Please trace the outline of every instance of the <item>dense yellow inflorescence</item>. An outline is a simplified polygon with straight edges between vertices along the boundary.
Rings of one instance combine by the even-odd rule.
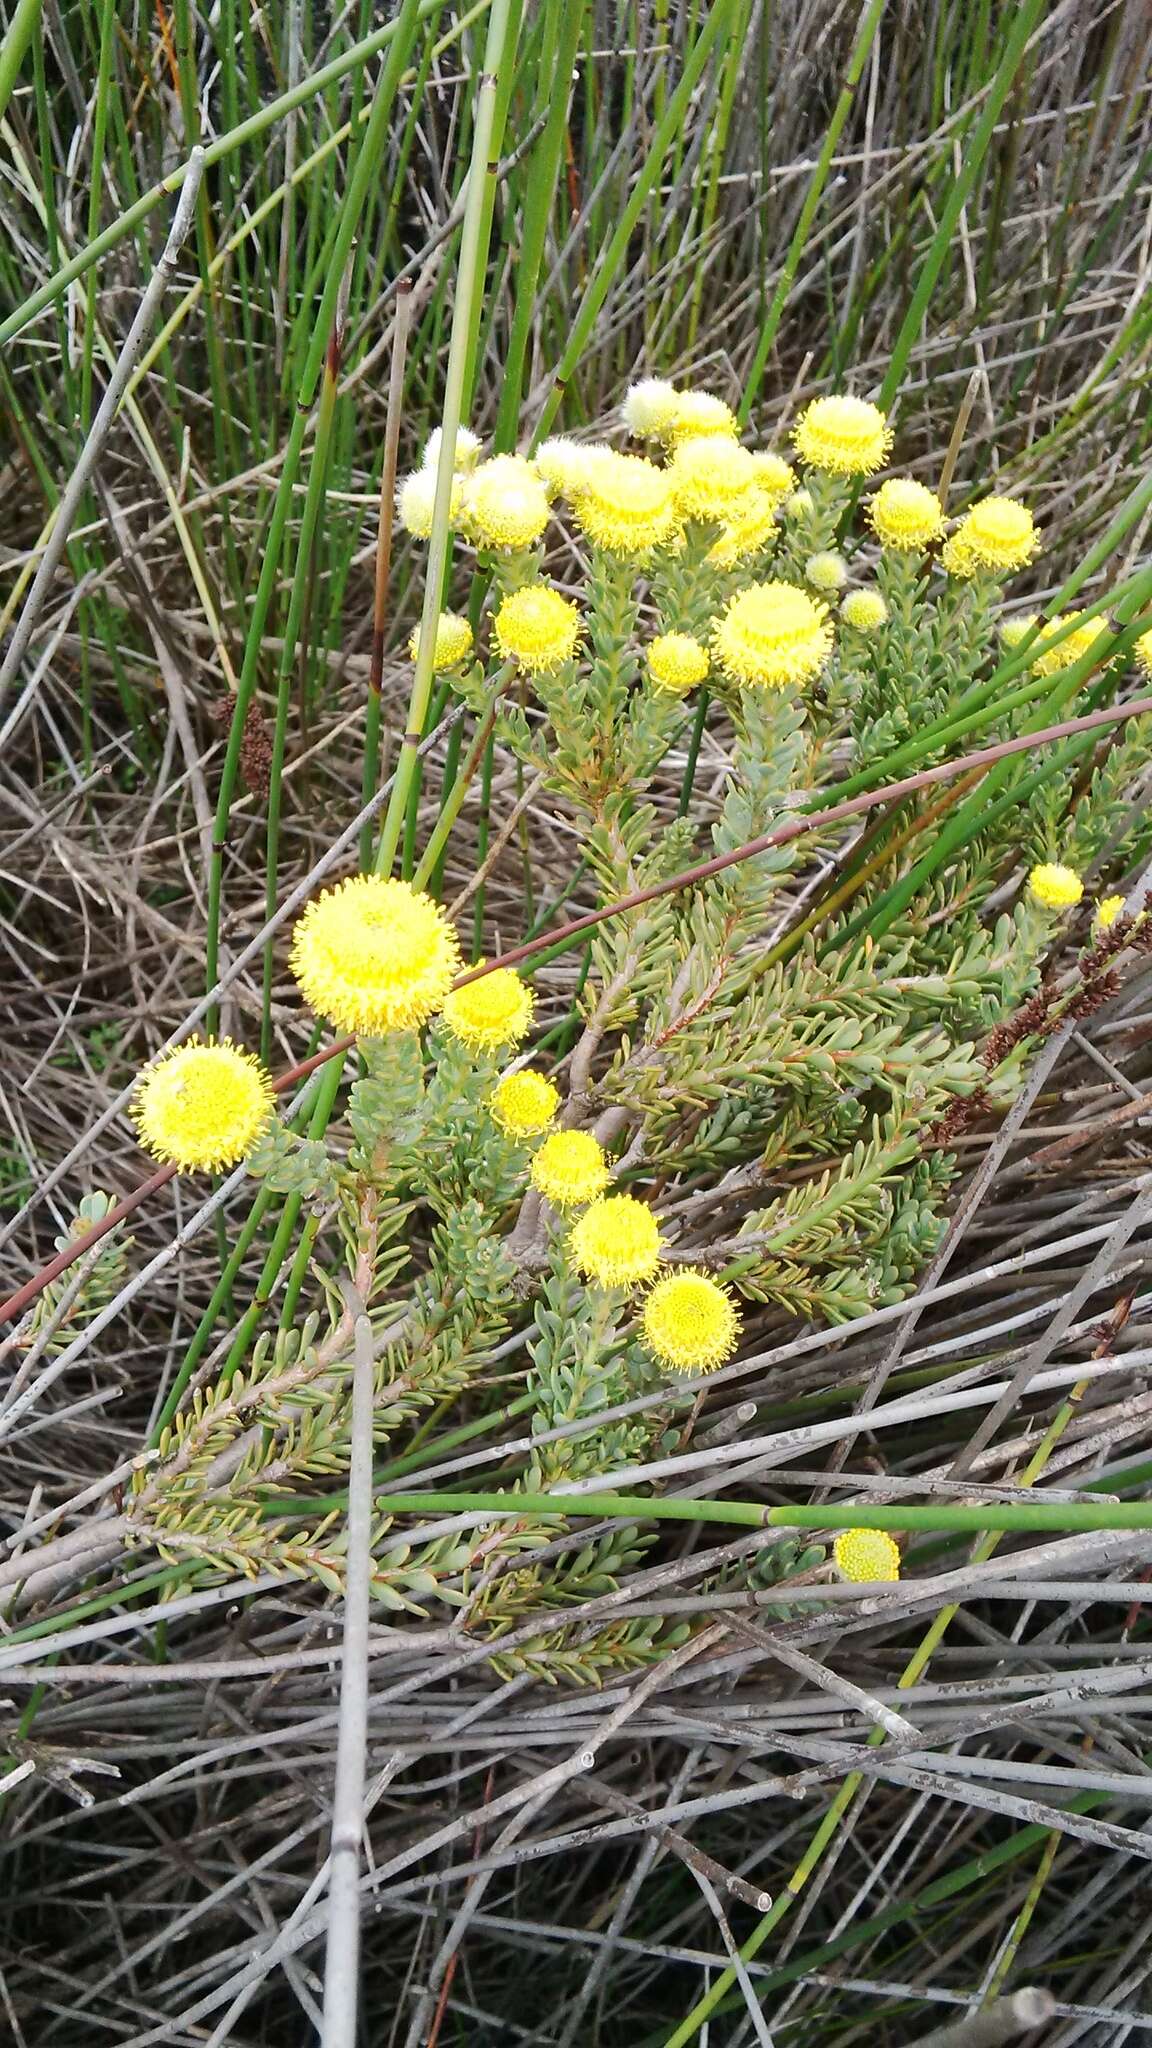
[[[442,1011],[444,1022],[454,1037],[473,1050],[484,1051],[519,1044],[530,1030],[535,1006],[533,992],[511,968],[495,968],[481,978],[448,992],[444,999]]]
[[[157,1060],[140,1076],[131,1110],[141,1143],[153,1156],[184,1171],[222,1170],[246,1157],[269,1122],[274,1100],[270,1079],[256,1058],[226,1039],[212,1043],[195,1036]]]
[[[560,1092],[547,1077],[532,1069],[526,1068],[502,1078],[491,1094],[490,1107],[496,1121],[508,1134],[521,1138],[537,1135],[545,1130],[554,1118],[560,1102]]]
[[[439,1011],[461,965],[456,934],[437,904],[404,881],[359,874],[314,898],[295,925],[290,962],[307,1005],[344,1032],[375,1034],[418,1027]]]
[[[803,683],[817,675],[832,651],[833,638],[825,606],[793,585],[778,580],[753,585],[735,595],[717,622],[714,633],[714,650],[720,667],[736,684],[778,687]]]
[[[1047,909],[1057,910],[1069,908],[1079,903],[1083,895],[1083,882],[1075,870],[1057,863],[1046,863],[1035,866],[1029,873],[1028,884],[1032,897]]]
[[[730,1292],[701,1270],[683,1269],[658,1280],[645,1299],[641,1323],[644,1343],[658,1361],[675,1372],[712,1372],[733,1354],[739,1338],[740,1317]]]
[[[585,1278],[601,1286],[632,1286],[650,1278],[658,1268],[661,1244],[658,1225],[650,1209],[630,1195],[614,1195],[595,1200],[571,1231],[570,1244],[574,1263]]]

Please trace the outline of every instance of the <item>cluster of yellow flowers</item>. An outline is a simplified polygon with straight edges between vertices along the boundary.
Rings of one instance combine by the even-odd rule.
[[[290,959],[308,1006],[345,1032],[372,1034],[417,1029],[436,1015],[461,1044],[483,1055],[520,1045],[533,1025],[534,994],[512,970],[496,966],[461,982],[457,934],[437,904],[405,881],[359,874],[324,891],[306,907],[294,930]],[[141,1141],[153,1154],[185,1171],[221,1169],[247,1156],[271,1121],[273,1084],[257,1059],[226,1040],[211,1044],[196,1037],[154,1063],[140,1079],[133,1111]],[[630,1288],[653,1279],[660,1265],[661,1240],[656,1217],[632,1195],[607,1193],[612,1173],[601,1145],[590,1132],[565,1128],[546,1135],[530,1161],[529,1180],[559,1211],[582,1210],[570,1231],[569,1248],[576,1271],[597,1286]],[[702,1273],[667,1276],[650,1293],[640,1327],[655,1358],[677,1371],[709,1370],[732,1354],[740,1322],[729,1292]],[[492,1116],[504,1131],[521,1142],[547,1133],[561,1104],[558,1090],[546,1076],[528,1067],[502,1077],[489,1096]]]

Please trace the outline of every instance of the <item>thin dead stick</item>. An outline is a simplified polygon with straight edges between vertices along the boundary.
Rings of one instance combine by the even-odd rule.
[[[954,2025],[935,2029],[916,2044],[914,2048],[995,2048],[1042,2024],[1056,2012],[1056,2000],[1043,1988],[1023,1987],[1009,1997],[995,2000],[985,2008],[969,2015]]]
[[[360,1865],[368,1723],[368,1639],[373,1501],[373,1332],[361,1296],[347,1279],[342,1288],[354,1321],[354,1369],[348,1503],[342,1670],[332,1828],[327,1951],[325,1965],[322,2048],[355,2048],[358,2003],[360,1936]]]
[[[992,746],[819,811],[801,815],[772,832],[572,920],[550,933],[544,933],[459,976],[454,986],[458,988],[564,943],[605,921],[696,884],[792,839],[913,793],[922,788],[968,773],[975,766],[990,766],[1004,758],[1082,732],[1106,728],[1152,711],[1152,696],[1146,696]],[[76,1239],[0,1305],[0,1322],[21,1315],[40,1292],[172,1175],[173,1168],[164,1168],[125,1198],[102,1221]],[[279,1092],[349,1049],[353,1041],[345,1036],[281,1075],[272,1085]],[[318,873],[334,864],[335,848],[277,912],[273,924],[279,924],[306,895]],[[365,816],[377,808],[386,792],[379,792],[337,843],[342,847],[349,845]],[[267,924],[233,965],[233,976],[242,962],[259,951],[273,925]],[[206,996],[193,1012],[193,1021],[204,1014],[212,999]],[[187,1023],[168,1043],[176,1043],[189,1027]],[[130,1087],[115,1107],[122,1107],[133,1091]],[[418,751],[428,747],[436,736],[431,734]]]
[[[0,669],[0,693],[15,679],[63,557],[71,528],[111,429],[137,359],[153,323],[191,222],[204,170],[205,152],[199,145],[191,151],[168,238],[127,335],[84,446],[62,496],[54,525]],[[26,692],[0,733],[0,746],[8,739],[29,698]]]

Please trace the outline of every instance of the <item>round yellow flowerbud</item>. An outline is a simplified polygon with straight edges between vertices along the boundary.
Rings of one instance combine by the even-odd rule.
[[[670,632],[659,636],[650,643],[647,653],[648,672],[651,680],[657,688],[679,695],[685,694],[706,678],[710,664],[708,651],[692,636],[678,632]]]
[[[591,1133],[578,1130],[563,1130],[548,1137],[533,1158],[529,1175],[535,1188],[557,1207],[562,1209],[590,1203],[600,1196],[610,1180],[610,1171],[602,1148]]]
[[[735,438],[737,423],[731,408],[723,401],[706,392],[687,390],[679,393],[670,420],[661,435],[670,447],[675,448],[685,441],[702,437]]]
[[[738,502],[737,508],[723,521],[719,537],[709,551],[707,557],[708,562],[722,568],[731,568],[766,551],[775,540],[777,526],[775,501],[770,494],[755,487],[745,492]]]
[[[455,613],[446,610],[440,614],[436,622],[433,673],[440,674],[458,666],[466,659],[473,647],[473,635],[469,620]],[[409,653],[414,662],[418,658],[420,631],[419,626],[410,636],[408,644]]]
[[[1083,895],[1083,882],[1075,870],[1061,864],[1047,863],[1033,867],[1028,877],[1028,887],[1035,900],[1048,909],[1057,910],[1069,908],[1079,903]]]
[[[1050,676],[1070,667],[1092,649],[1098,639],[1111,633],[1109,623],[1105,617],[1098,615],[1075,627],[1059,644],[1037,654],[1032,664],[1033,671],[1040,676]],[[1059,615],[1044,624],[1043,638],[1051,632],[1083,618],[1082,612],[1074,611],[1064,615]]]
[[[374,875],[356,875],[321,894],[310,903],[295,925],[290,962],[306,1003],[342,1031],[372,1035],[419,1027],[441,1007],[461,964],[456,933],[434,901],[405,882]]]
[[[725,435],[707,435],[679,440],[667,471],[677,505],[685,517],[715,521],[726,520],[738,511],[745,495],[752,485],[753,469],[751,456],[738,442]]]
[[[792,437],[798,454],[809,466],[842,477],[871,474],[885,463],[893,438],[887,426],[886,415],[877,406],[855,397],[837,395],[814,399],[799,418]]]
[[[755,450],[751,452],[753,468],[753,476],[756,487],[765,492],[774,500],[781,499],[794,489],[796,484],[796,475],[790,464],[781,456],[771,450]]]
[[[544,441],[535,453],[534,463],[546,487],[551,494],[570,498],[587,484],[596,462],[612,452],[604,443],[581,443],[567,437],[555,437]]]
[[[943,508],[937,495],[926,486],[909,478],[891,478],[884,482],[871,500],[869,518],[874,531],[883,546],[899,551],[919,551],[938,539],[944,530]]]
[[[1133,655],[1136,664],[1145,675],[1152,677],[1152,629],[1138,637],[1134,644]]]
[[[471,1049],[489,1051],[501,1046],[518,1044],[528,1034],[536,1005],[533,992],[513,969],[496,968],[482,978],[450,991],[444,998],[442,1009],[444,1021],[452,1035]]]
[[[833,641],[826,608],[795,586],[778,580],[749,586],[734,597],[716,624],[713,643],[721,668],[735,683],[780,686],[805,682],[817,674],[829,656]]]
[[[833,1546],[834,1561],[843,1578],[849,1582],[898,1581],[900,1577],[900,1550],[894,1538],[887,1531],[861,1528],[842,1531],[836,1536]]]
[[[493,621],[496,642],[502,657],[516,661],[529,674],[550,673],[572,658],[581,630],[581,618],[577,606],[544,584],[531,584],[511,593],[503,599]]]
[[[791,521],[797,522],[809,516],[814,510],[815,502],[812,492],[806,487],[801,487],[786,495],[781,508],[785,517]]]
[[[740,1318],[730,1292],[703,1272],[687,1268],[658,1280],[646,1298],[642,1319],[644,1343],[660,1363],[680,1372],[711,1372],[730,1358],[738,1342]]]
[[[1039,538],[1030,510],[1019,501],[1006,497],[993,495],[973,505],[961,520],[945,545],[940,559],[948,573],[962,578],[974,575],[981,569],[1004,572],[1019,569],[1030,561],[1039,548]]]
[[[570,1239],[572,1254],[579,1271],[588,1279],[602,1286],[632,1285],[650,1278],[658,1267],[661,1243],[657,1222],[650,1209],[629,1195],[615,1195],[596,1200],[573,1228]]]
[[[453,454],[453,468],[456,473],[468,473],[474,469],[479,458],[482,445],[479,436],[463,426],[457,428]],[[430,434],[422,455],[422,468],[435,470],[438,465],[444,430],[438,426]]]
[[[834,594],[843,588],[848,576],[848,565],[842,554],[832,550],[821,550],[810,556],[805,565],[805,578],[815,588],[825,594]]]
[[[679,529],[680,518],[668,473],[644,458],[609,452],[594,465],[592,472],[574,499],[574,514],[577,525],[592,544],[623,561],[639,561],[656,548],[666,544]]]
[[[631,434],[640,439],[662,438],[672,422],[680,396],[670,382],[655,377],[638,381],[628,388],[622,408],[623,422]]]
[[[531,463],[519,456],[499,455],[479,465],[469,481],[465,503],[468,525],[475,540],[483,546],[503,550],[524,550],[536,542],[546,529],[550,515],[548,494],[541,478]]]
[[[1125,911],[1125,897],[1118,893],[1105,897],[1097,903],[1094,922],[1100,930],[1110,929]]]
[[[879,590],[869,585],[848,593],[841,602],[840,614],[845,623],[855,631],[865,634],[869,634],[879,630],[887,621],[889,615],[886,601]]]
[[[436,487],[435,470],[422,469],[411,474],[402,481],[397,493],[397,509],[402,526],[417,539],[426,539],[431,535]],[[451,488],[449,522],[451,526],[459,523],[463,502],[463,489],[459,479],[454,476]]]
[[[1003,644],[1011,651],[1021,645],[1028,635],[1039,624],[1039,615],[1035,613],[1028,613],[1005,619],[1000,626],[1000,637]]]
[[[212,1043],[195,1036],[151,1064],[139,1079],[131,1111],[142,1145],[157,1159],[174,1164],[180,1171],[215,1170],[232,1166],[250,1152],[271,1118],[274,1100],[270,1079],[256,1058],[227,1039]]]
[[[545,1130],[556,1114],[560,1101],[559,1092],[550,1080],[535,1070],[524,1069],[505,1077],[497,1084],[490,1099],[490,1108],[495,1121],[510,1135],[520,1138],[535,1135]]]

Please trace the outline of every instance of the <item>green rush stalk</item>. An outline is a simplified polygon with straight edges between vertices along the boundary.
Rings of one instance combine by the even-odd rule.
[[[39,29],[41,10],[41,0],[18,0],[13,18],[0,43],[0,121],[4,117],[28,48]]]

